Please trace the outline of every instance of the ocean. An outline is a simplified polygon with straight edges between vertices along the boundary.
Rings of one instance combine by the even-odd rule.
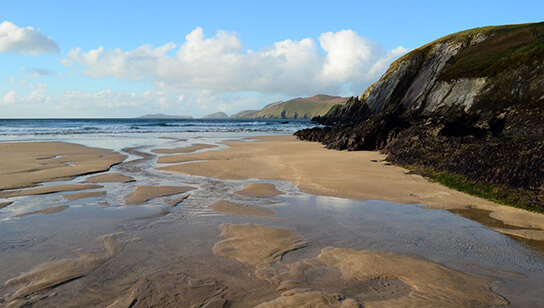
[[[197,133],[244,133],[277,134],[291,134],[298,130],[314,126],[310,120],[246,119],[141,119],[135,118],[131,119],[123,118],[99,118],[97,119],[0,119],[0,139],[7,139],[12,140],[21,137],[44,137],[70,135],[90,135],[147,134]]]

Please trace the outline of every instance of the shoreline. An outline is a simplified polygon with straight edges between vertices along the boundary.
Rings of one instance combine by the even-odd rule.
[[[491,211],[490,217],[500,220],[509,225],[525,229],[520,235],[527,239],[535,240],[541,237],[540,231],[544,229],[544,215],[495,203],[451,189],[436,183],[431,182],[420,175],[408,174],[409,170],[385,162],[386,155],[371,151],[334,151],[323,148],[321,144],[299,140],[292,136],[277,136],[253,137],[243,141],[223,142],[229,148],[192,154],[180,155],[168,165],[159,167],[160,170],[221,179],[236,180],[255,178],[290,182],[298,186],[301,191],[311,194],[361,200],[380,200],[400,203],[421,204],[433,209],[474,209]],[[497,227],[496,231],[506,233]]]
[[[447,212],[422,209],[419,205],[389,204],[385,202],[360,202],[355,199],[400,200],[416,201],[423,197],[452,207],[456,200],[473,200],[461,193],[446,194],[441,186],[385,162],[382,154],[375,152],[342,152],[325,150],[319,144],[300,141],[290,136],[271,136],[227,141],[229,147],[180,155],[176,152],[192,149],[185,141],[142,146],[141,150],[125,149],[116,154],[133,153],[138,157],[95,175],[77,176],[63,183],[52,178],[37,187],[8,192],[4,202],[14,197],[13,210],[7,205],[14,223],[31,234],[46,234],[48,238],[28,245],[20,235],[7,237],[14,247],[9,258],[2,260],[4,285],[0,285],[6,296],[0,299],[17,305],[22,300],[56,305],[101,303],[105,306],[145,299],[154,292],[177,294],[187,291],[186,300],[200,302],[192,293],[193,287],[228,288],[230,292],[218,294],[217,301],[230,302],[243,307],[284,303],[296,306],[299,301],[331,301],[335,303],[365,302],[370,298],[382,303],[390,302],[422,304],[417,294],[434,297],[436,302],[472,302],[505,304],[505,297],[515,299],[518,284],[538,290],[538,280],[528,272],[529,268],[541,269],[530,260],[535,251],[489,229]],[[45,170],[80,168],[64,152],[64,147],[77,146],[66,141],[55,153],[40,153],[40,147],[30,153]],[[216,172],[220,178],[249,179],[238,181],[224,181],[206,177],[188,176],[154,170],[166,168],[196,168],[194,172]],[[109,281],[112,287],[98,288],[90,298],[73,299],[72,295],[84,292],[81,286]],[[525,235],[535,230],[511,229],[498,223],[494,229],[510,236]],[[186,161],[180,165],[156,163],[159,157]],[[479,251],[490,258],[508,252],[502,259],[507,265],[481,257]],[[172,155],[154,155],[154,149],[165,146]],[[332,195],[339,198],[323,198],[299,193],[299,189],[315,195]],[[81,284],[68,283],[76,273],[81,273]],[[62,224],[63,228],[45,229],[41,224]],[[50,298],[45,295],[53,288],[60,295]],[[495,290],[490,289],[500,279],[506,281]],[[50,243],[59,247],[59,251],[50,251]],[[428,237],[424,247],[418,240]],[[255,285],[259,285],[258,294],[252,293]],[[112,272],[120,279],[110,281]],[[82,256],[73,259],[73,250]],[[78,144],[78,151],[89,151]],[[67,267],[59,273],[57,265]],[[249,277],[251,283],[240,283]],[[146,261],[152,254],[154,262]],[[21,173],[33,173],[25,169]]]

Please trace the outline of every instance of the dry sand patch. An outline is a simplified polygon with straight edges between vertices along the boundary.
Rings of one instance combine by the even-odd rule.
[[[246,196],[250,197],[263,198],[272,197],[283,194],[282,192],[276,189],[275,185],[267,183],[256,183],[252,184],[246,184],[243,189],[235,192],[237,194]]]
[[[59,205],[61,206],[56,206],[38,210],[20,214],[13,216],[16,217],[23,217],[31,215],[40,214],[51,214],[60,212],[65,210],[69,208],[69,206],[65,205]]]
[[[127,156],[114,151],[106,149],[86,147],[82,145],[60,142],[28,142],[26,143],[0,143],[0,190],[21,188],[26,187],[33,186],[39,183],[60,180],[68,180],[80,175],[106,171],[113,165],[121,163]]]
[[[173,195],[186,192],[195,189],[194,187],[186,186],[137,186],[135,191],[125,196],[125,203],[128,205],[134,205],[144,203],[149,200],[157,197],[161,197]]]
[[[257,217],[262,218],[269,218],[273,217],[276,213],[275,211],[259,206],[255,205],[250,205],[230,202],[222,200],[215,202],[208,207],[217,211],[232,215],[247,216]]]
[[[135,181],[132,177],[123,175],[119,173],[115,172],[109,172],[111,173],[106,173],[93,176],[90,177],[83,181],[85,183],[98,183],[113,182],[124,183],[131,182]]]
[[[83,192],[79,193],[65,194],[61,196],[68,201],[72,201],[80,199],[102,197],[106,195],[106,191],[95,191],[91,192]]]
[[[35,188],[31,188],[20,190],[16,190],[0,191],[0,197],[5,198],[17,197],[21,196],[40,195],[56,193],[61,192],[76,191],[94,189],[99,188],[103,188],[103,185],[85,184],[65,184],[67,185],[44,186]]]

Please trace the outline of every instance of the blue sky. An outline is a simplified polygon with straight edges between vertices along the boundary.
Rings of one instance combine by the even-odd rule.
[[[408,51],[447,34],[480,26],[534,22],[541,21],[544,5],[543,1],[464,1],[449,2],[429,1],[124,1],[11,1],[1,0],[0,9],[0,118],[20,117],[130,117],[157,112],[198,116],[218,111],[231,114],[243,109],[258,109],[271,102],[321,93],[347,96],[360,94],[385,71],[390,63]]]

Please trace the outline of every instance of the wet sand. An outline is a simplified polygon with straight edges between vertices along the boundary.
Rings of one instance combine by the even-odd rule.
[[[123,183],[132,182],[135,180],[131,177],[120,174],[116,172],[112,172],[110,173],[106,173],[93,176],[90,177],[85,180],[84,183],[95,183],[114,182]]]
[[[184,163],[159,167],[160,170],[170,171],[217,178],[236,180],[252,178],[286,181],[296,184],[302,191],[312,194],[362,200],[384,200],[394,202],[414,204],[424,204],[434,208],[449,209],[462,209],[468,207],[492,211],[491,217],[501,220],[507,224],[527,228],[544,229],[544,215],[500,205],[456,191],[429,181],[418,175],[408,174],[408,170],[387,164],[384,160],[386,156],[377,152],[363,151],[352,152],[327,150],[318,143],[300,141],[293,136],[275,136],[273,137],[262,137],[253,142],[226,142],[230,148],[202,153],[182,155],[177,161]],[[531,239],[534,232],[529,230],[521,235]]]
[[[0,191],[0,198],[8,198],[24,196],[52,194],[53,193],[75,191],[86,190],[100,188],[104,187],[101,185],[72,184],[65,184],[67,185],[44,186],[43,187],[31,188],[20,190],[12,190]]]
[[[176,160],[200,162],[160,167],[203,177],[157,171],[152,146],[129,147],[124,152],[141,158],[117,165],[110,171],[83,179],[77,178],[52,186],[0,191],[13,200],[0,214],[12,208],[33,209],[36,202],[43,208],[21,214],[27,218],[0,221],[0,252],[1,306],[141,307],[155,306],[244,307],[348,307],[433,306],[454,307],[507,305],[509,300],[522,305],[543,304],[541,280],[544,267],[539,255],[503,235],[445,211],[435,211],[408,205],[316,196],[329,194],[346,198],[363,199],[370,195],[386,194],[378,199],[428,198],[438,203],[444,196],[445,208],[466,208],[465,201],[474,199],[484,206],[487,202],[445,189],[430,193],[435,185],[418,176],[404,174],[406,170],[365,159],[381,154],[328,151],[288,137],[267,138],[263,141],[227,143],[233,147],[223,150],[180,155]],[[497,231],[525,237],[528,230],[520,227],[505,229],[498,219],[490,218]],[[304,190],[312,190],[316,195],[300,193],[292,183]],[[279,181],[273,183],[255,183],[255,178]],[[250,180],[233,181],[217,180],[207,177]],[[453,202],[458,194],[463,197],[460,205]],[[534,237],[541,236],[541,231],[529,230]],[[102,185],[78,184],[90,180]],[[329,163],[341,169],[322,168]],[[337,154],[348,155],[345,162]],[[64,155],[61,148],[54,156]],[[85,191],[67,194],[63,191]]]
[[[392,253],[327,247],[315,258],[304,259],[298,262],[289,264],[281,262],[281,257],[287,252],[304,247],[303,238],[294,230],[285,228],[269,227],[258,225],[247,224],[243,225],[221,225],[222,235],[226,240],[216,243],[213,252],[220,257],[232,258],[255,267],[255,276],[277,285],[278,298],[261,304],[256,307],[297,307],[301,305],[310,307],[322,305],[326,307],[359,307],[363,305],[373,307],[414,307],[429,306],[452,307],[483,306],[497,306],[508,305],[508,301],[490,290],[492,280],[486,277],[466,274],[418,257]],[[408,287],[410,291],[397,298],[392,290],[385,290],[392,298],[369,302],[355,298],[350,298],[323,290],[315,290],[308,282],[307,271],[318,268],[335,267],[339,269],[345,281],[369,282],[377,279],[393,281],[398,280]]]
[[[271,218],[277,213],[274,211],[260,206],[236,203],[223,200],[215,202],[208,207],[216,211],[232,215],[247,216],[266,218]]]
[[[61,196],[68,201],[72,201],[80,199],[102,197],[106,195],[106,191],[95,191],[91,192],[85,192],[79,193],[65,194]]]
[[[30,212],[28,212],[16,215],[13,217],[23,217],[31,215],[40,214],[52,214],[60,212],[65,210],[69,208],[69,206],[65,205],[60,205],[62,206],[57,206],[43,209]]]
[[[135,191],[126,196],[125,199],[127,205],[133,205],[145,203],[145,202],[154,198],[174,195],[186,192],[195,189],[195,187],[185,186],[137,186]]]
[[[66,259],[47,262],[40,265],[31,271],[9,280],[4,283],[8,286],[17,286],[19,289],[13,294],[8,294],[5,298],[12,301],[17,300],[21,300],[26,296],[34,293],[86,275],[92,272],[98,267],[113,257],[123,249],[123,244],[118,240],[123,234],[119,233],[105,236],[98,240],[104,245],[104,249],[93,251],[77,251],[79,257],[75,259]],[[28,299],[25,304],[31,304]]]
[[[247,197],[266,198],[281,195],[282,193],[281,191],[277,190],[273,184],[263,183],[257,183],[255,184],[249,184],[245,185],[243,189],[235,192],[240,195],[249,196]]]
[[[22,188],[36,185],[37,183],[58,180],[65,180],[81,175],[94,173],[108,170],[111,166],[121,162],[127,157],[112,150],[88,147],[76,144],[60,142],[33,142],[29,143],[0,143],[0,190]]]

